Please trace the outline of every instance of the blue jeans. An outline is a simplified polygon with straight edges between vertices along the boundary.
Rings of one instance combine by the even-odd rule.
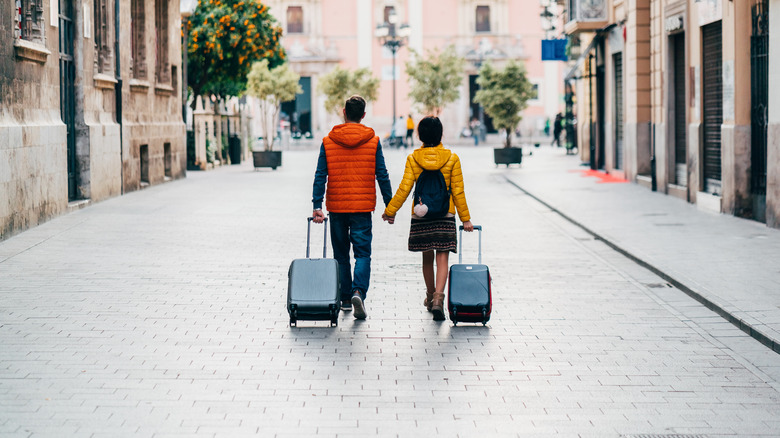
[[[335,258],[339,265],[339,274],[342,300],[350,300],[354,289],[358,289],[364,301],[369,285],[371,265],[372,219],[372,213],[329,213],[331,233],[331,239]],[[350,244],[355,258],[354,278],[351,271],[350,253]]]

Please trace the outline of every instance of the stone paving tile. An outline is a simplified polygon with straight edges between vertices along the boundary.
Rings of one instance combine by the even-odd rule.
[[[406,205],[393,227],[375,217],[372,287],[368,297],[369,320],[356,323],[347,312],[336,329],[316,322],[289,329],[284,308],[288,262],[303,255],[315,151],[285,151],[285,166],[273,172],[238,166],[189,175],[187,180],[155,187],[100,203],[27,231],[0,244],[0,433],[4,436],[366,436],[618,436],[629,433],[684,433],[770,437],[777,429],[780,400],[776,357],[743,333],[721,325],[717,317],[674,288],[647,287],[663,282],[505,183],[506,169],[494,169],[488,148],[461,148],[469,204],[476,223],[484,224],[483,256],[494,277],[495,312],[488,327],[436,323],[423,308],[419,256],[405,251],[410,213]],[[405,156],[397,151],[386,151],[393,181],[398,183]],[[466,235],[464,258],[475,258],[476,235]],[[320,243],[322,229],[314,226],[313,240]]]
[[[776,268],[776,260],[780,250],[780,232],[757,222],[700,211],[695,206],[673,197],[655,193],[634,184],[600,184],[593,179],[581,177],[579,159],[575,156],[566,156],[559,149],[541,148],[519,169],[505,172],[505,176],[527,191],[629,253],[677,280],[780,345],[780,298],[776,292],[780,286],[780,273]]]

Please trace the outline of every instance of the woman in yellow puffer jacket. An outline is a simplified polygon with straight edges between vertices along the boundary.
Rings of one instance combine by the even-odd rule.
[[[450,192],[448,212],[442,217],[426,218],[427,207],[421,208],[413,205],[413,209],[409,240],[409,251],[422,252],[422,270],[426,288],[426,296],[424,304],[433,315],[433,320],[444,320],[444,292],[448,275],[448,263],[449,253],[457,251],[457,239],[455,213],[457,212],[465,231],[473,231],[465,195],[462,171],[458,156],[442,146],[441,141],[443,129],[440,121],[437,117],[427,116],[418,123],[418,135],[423,145],[407,157],[404,175],[397,191],[385,210],[382,218],[393,224],[396,214],[406,200],[423,170],[440,171]],[[434,257],[436,261],[436,272],[434,277]]]

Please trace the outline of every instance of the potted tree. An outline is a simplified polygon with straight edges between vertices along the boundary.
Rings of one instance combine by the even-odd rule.
[[[247,78],[247,94],[260,100],[260,116],[264,131],[263,141],[264,145],[264,150],[253,150],[253,159],[255,168],[269,167],[274,170],[282,164],[282,151],[273,151],[275,139],[275,128],[276,120],[282,102],[294,100],[296,95],[303,91],[299,83],[300,77],[290,69],[289,65],[285,64],[269,69],[268,61],[264,59],[253,64],[252,68]]]
[[[376,100],[378,95],[379,80],[373,76],[368,68],[363,68],[353,71],[347,70],[337,66],[327,74],[321,76],[318,82],[318,90],[326,97],[325,104],[325,109],[340,118],[342,117],[341,111],[344,106],[345,101],[351,96],[356,94],[361,96],[368,102]]]
[[[409,98],[423,110],[424,114],[439,116],[444,106],[455,101],[460,97],[459,90],[461,84],[465,61],[462,57],[458,56],[454,46],[450,45],[441,52],[437,49],[430,51],[424,56],[412,50],[412,59],[406,63],[406,72],[409,77],[410,87]]]
[[[214,118],[221,120],[220,108],[228,98],[242,96],[246,88],[247,76],[254,61],[265,60],[272,67],[283,64],[286,56],[280,41],[282,36],[282,29],[264,2],[237,1],[223,2],[197,1],[197,5],[188,20],[183,24],[187,45],[187,87],[191,90],[192,96],[191,106],[194,112],[199,97],[210,98],[214,105]],[[222,149],[219,145],[212,145],[219,159],[221,159]],[[220,143],[221,135],[215,140]],[[196,144],[195,149],[201,146]]]
[[[512,147],[511,142],[512,135],[522,118],[521,113],[527,106],[527,102],[531,96],[532,87],[526,76],[523,66],[511,60],[503,69],[497,70],[489,63],[485,63],[480,69],[477,82],[480,87],[473,100],[483,106],[485,112],[492,117],[494,126],[507,132],[503,148],[494,148],[494,161],[496,165],[502,164],[509,165],[515,163],[520,164],[522,160],[522,147]]]

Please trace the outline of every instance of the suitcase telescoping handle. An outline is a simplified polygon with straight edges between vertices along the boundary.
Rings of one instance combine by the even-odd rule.
[[[311,224],[313,220],[313,217],[308,217],[307,239],[306,254],[306,258],[310,258],[310,244],[311,228]],[[326,257],[327,245],[327,223],[328,219],[327,217],[323,219],[323,224],[325,225],[324,230],[323,258],[328,258]]]
[[[481,259],[482,255],[481,251],[482,225],[474,225],[473,228],[479,231],[478,263],[482,265]],[[459,228],[459,243],[458,241],[459,247],[458,251],[459,259],[459,264],[462,264],[462,251],[463,229],[463,225],[460,225]]]

